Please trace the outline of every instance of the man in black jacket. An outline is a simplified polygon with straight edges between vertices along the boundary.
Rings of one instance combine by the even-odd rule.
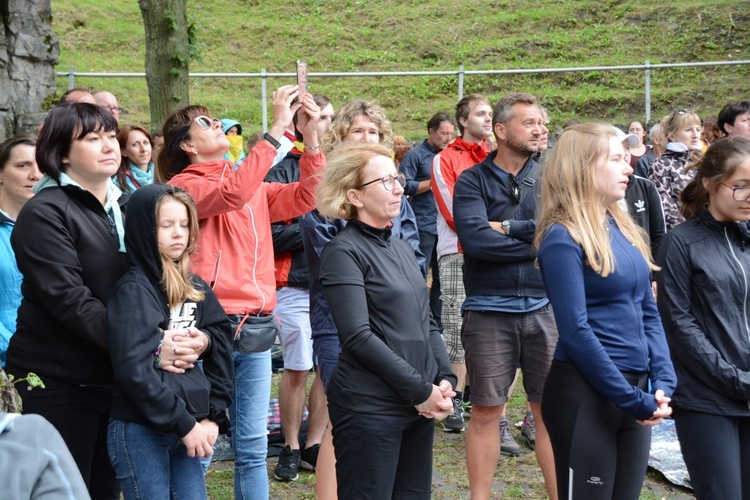
[[[549,497],[556,500],[557,494],[552,449],[541,413],[541,396],[557,339],[557,330],[549,301],[546,296],[540,272],[535,265],[535,251],[532,245],[535,229],[536,190],[533,183],[539,174],[539,166],[531,157],[540,150],[546,129],[543,115],[535,98],[529,94],[513,93],[502,98],[493,109],[492,126],[497,142],[497,150],[459,176],[454,191],[454,217],[458,238],[464,253],[464,279],[466,298],[463,307],[462,341],[466,354],[468,382],[471,387],[472,417],[466,439],[467,463],[471,491],[474,498],[489,498],[495,469],[500,455],[499,423],[519,361],[524,375],[524,386],[536,423],[536,455],[546,481]]]

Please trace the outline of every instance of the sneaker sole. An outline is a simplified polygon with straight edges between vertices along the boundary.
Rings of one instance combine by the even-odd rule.
[[[317,468],[313,465],[303,460],[300,461],[300,466],[301,468],[306,470],[313,471],[313,473],[316,469]]]
[[[535,450],[535,442],[531,440],[527,437],[525,435],[521,434],[519,437],[520,441],[521,441],[528,446],[533,450]]]
[[[443,430],[444,432],[453,433],[457,433],[464,432],[465,430],[465,426],[463,426],[459,429],[453,428],[449,428],[445,426],[444,425]]]
[[[501,448],[501,455],[503,456],[516,457],[520,457],[521,453],[520,450],[516,452],[517,451],[512,451],[514,452],[503,450]]]
[[[288,482],[295,481],[298,479],[299,475],[298,475],[293,478],[284,478],[280,477],[274,473],[274,478],[279,481],[284,482]]]

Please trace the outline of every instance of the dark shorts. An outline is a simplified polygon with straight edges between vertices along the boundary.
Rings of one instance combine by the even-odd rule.
[[[325,388],[326,388],[330,380],[333,370],[337,363],[340,352],[340,342],[337,334],[318,334],[313,337],[313,350],[319,372]]]
[[[507,403],[509,388],[513,382],[519,362],[523,373],[524,388],[529,402],[541,403],[545,381],[553,357],[558,335],[551,306],[548,304],[541,308],[527,313],[513,313],[474,311],[465,311],[461,333],[461,337],[466,355],[467,375],[467,383],[471,388],[471,403],[481,406],[498,406]]]

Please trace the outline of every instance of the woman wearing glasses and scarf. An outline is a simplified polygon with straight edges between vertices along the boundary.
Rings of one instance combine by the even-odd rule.
[[[291,104],[298,93],[297,86],[283,86],[273,93],[273,125],[235,171],[230,161],[223,159],[230,146],[219,120],[212,117],[204,106],[190,106],[177,110],[168,118],[163,128],[164,146],[158,157],[158,171],[161,180],[185,189],[195,200],[201,227],[197,248],[191,259],[193,272],[208,282],[232,322],[236,334],[250,321],[261,321],[270,315],[276,304],[273,248],[270,223],[298,217],[314,208],[314,194],[325,160],[321,153],[317,127],[321,111],[310,94],[303,94],[299,102]],[[271,358],[269,345],[256,352],[240,352],[235,345],[233,356],[235,371],[235,399],[229,410],[232,429],[232,446],[235,453],[235,498],[267,499],[268,493],[266,418],[271,386]],[[300,160],[300,182],[286,184],[263,182],[275,156],[286,125],[298,109],[305,150]]]
[[[671,229],[685,220],[680,211],[679,202],[681,192],[694,176],[694,171],[686,171],[686,167],[690,160],[697,158],[700,154],[702,146],[701,136],[703,128],[702,121],[698,114],[691,110],[678,110],[661,120],[662,130],[668,141],[666,152],[652,163],[649,179],[654,183],[660,195],[663,206],[667,231]]]
[[[453,412],[455,376],[452,372],[443,340],[430,314],[427,285],[408,242],[391,237],[390,221],[399,214],[405,178],[396,171],[389,149],[377,144],[346,144],[332,152],[319,193],[318,210],[324,217],[349,221],[322,252],[320,277],[341,342],[341,353],[327,388],[337,466],[338,498],[370,499],[408,497],[429,499],[431,491],[434,418],[444,418]]]
[[[750,275],[750,233],[747,222],[750,218],[750,139],[735,137],[721,139],[710,146],[702,160],[693,167],[695,177],[681,193],[682,213],[689,220],[665,235],[656,262],[663,270],[656,275],[659,288],[658,305],[677,376],[677,386],[672,398],[676,428],[682,451],[697,499],[750,499],[750,354],[748,318],[750,303],[748,279]]]

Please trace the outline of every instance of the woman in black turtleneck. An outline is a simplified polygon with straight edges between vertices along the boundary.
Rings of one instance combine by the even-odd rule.
[[[337,464],[338,497],[343,498],[387,498],[408,492],[411,498],[430,498],[432,469],[433,418],[444,418],[451,413],[455,381],[442,338],[430,316],[426,284],[408,243],[390,237],[390,221],[399,214],[404,182],[403,174],[398,175],[388,149],[376,144],[343,145],[330,156],[319,193],[318,210],[327,218],[344,218],[349,224],[328,245],[322,253],[321,281],[338,330],[342,351],[327,390]]]

